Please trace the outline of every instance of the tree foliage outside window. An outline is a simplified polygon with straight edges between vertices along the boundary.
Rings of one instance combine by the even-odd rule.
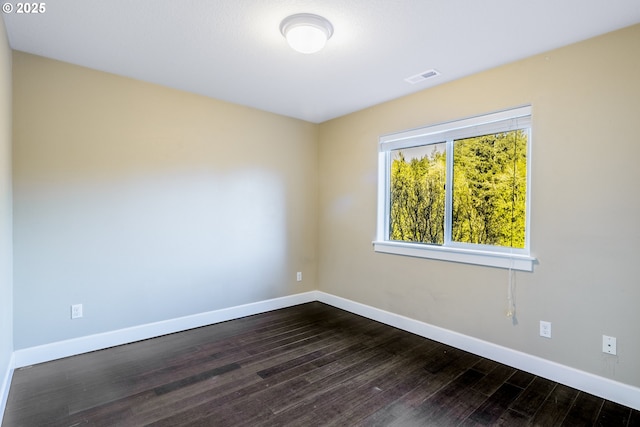
[[[446,155],[443,149],[444,144],[435,144],[429,151],[425,152],[425,147],[411,148],[392,152],[390,195],[390,240],[440,244],[444,243],[445,195]],[[428,151],[431,146],[426,146]]]
[[[528,132],[525,128],[454,140],[448,145],[442,143],[391,150],[389,212],[389,240],[444,245],[447,234],[446,223],[450,224],[450,241],[458,243],[475,244],[525,249],[526,227],[527,154]],[[452,193],[447,196],[447,154],[452,155]],[[451,202],[450,217],[447,222],[447,200]]]

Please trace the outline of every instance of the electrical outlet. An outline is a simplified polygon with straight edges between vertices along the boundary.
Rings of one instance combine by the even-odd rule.
[[[617,353],[616,338],[614,337],[603,335],[603,342],[602,351],[607,354],[616,355]]]
[[[83,308],[82,304],[75,304],[71,306],[71,318],[74,319],[83,317]]]
[[[302,272],[297,272],[296,276],[296,280],[299,282],[302,281]]]
[[[539,333],[541,337],[551,338],[551,322],[545,321],[540,321],[540,329]]]

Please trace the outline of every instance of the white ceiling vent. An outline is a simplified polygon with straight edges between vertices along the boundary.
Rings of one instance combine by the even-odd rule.
[[[414,84],[421,82],[430,78],[431,78],[435,77],[441,74],[438,71],[434,69],[429,69],[431,70],[424,71],[420,73],[410,77],[403,79],[409,83]]]

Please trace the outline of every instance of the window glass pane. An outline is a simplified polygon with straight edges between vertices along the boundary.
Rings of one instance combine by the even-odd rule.
[[[451,241],[458,242],[518,248],[525,248],[527,157],[528,134],[526,130],[517,130],[463,139],[454,141],[453,158],[452,233]]]
[[[445,143],[439,143],[396,150],[391,150],[389,227],[389,240],[414,242],[434,244],[444,244],[444,236],[446,166]]]

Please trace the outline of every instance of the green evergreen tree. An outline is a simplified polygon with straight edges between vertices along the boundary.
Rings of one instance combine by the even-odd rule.
[[[520,130],[488,135],[455,141],[454,146],[454,185],[452,215],[452,240],[462,242],[519,248],[523,248],[525,241],[526,187],[526,171],[527,134]]]

